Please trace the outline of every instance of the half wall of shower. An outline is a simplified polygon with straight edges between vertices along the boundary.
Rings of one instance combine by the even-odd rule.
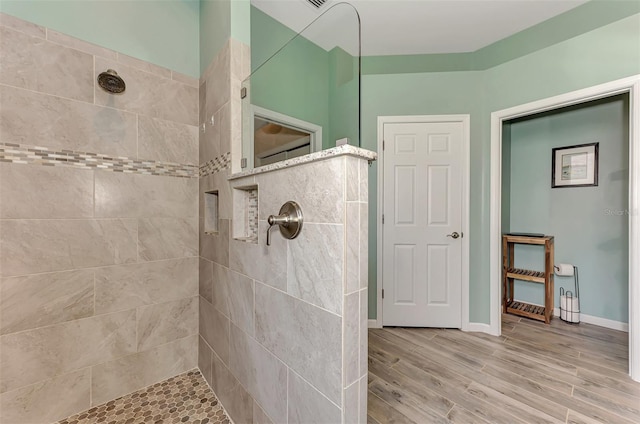
[[[199,367],[235,423],[366,423],[367,345],[367,162],[354,146],[359,146],[360,53],[359,18],[352,6],[339,3],[298,34],[252,7],[251,48],[232,38],[203,74],[200,92],[200,123],[204,130],[200,135],[200,328]],[[271,246],[266,246],[267,216],[278,213],[282,204],[291,199],[302,207],[305,222],[297,239],[285,240],[276,228],[271,230]],[[335,149],[336,141],[347,138],[351,146]]]

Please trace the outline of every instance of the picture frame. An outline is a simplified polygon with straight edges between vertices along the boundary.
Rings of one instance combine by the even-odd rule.
[[[578,187],[589,187],[598,186],[598,158],[599,142],[555,148],[552,149],[552,181],[551,188]]]

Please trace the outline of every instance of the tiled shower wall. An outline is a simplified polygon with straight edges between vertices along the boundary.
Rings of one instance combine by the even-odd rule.
[[[198,81],[0,13],[0,415],[0,422],[14,423],[51,422],[196,367],[198,347]],[[96,75],[108,68],[114,68],[128,84],[123,95],[109,95],[96,86]]]
[[[367,161],[351,157],[341,156],[322,161],[229,181],[229,169],[203,175],[200,180],[200,331],[198,366],[235,423],[366,423],[367,350],[367,271],[366,264],[367,250]],[[200,102],[200,121],[204,128],[200,135],[200,165],[229,153],[240,137],[240,82],[249,72],[249,49],[231,39],[208,68],[201,81]],[[296,239],[289,241],[282,238],[277,229],[272,229],[272,246],[266,247],[267,216],[278,212],[282,204],[292,199],[301,205],[305,218],[302,231]],[[238,210],[233,191],[256,187],[258,208],[258,241],[238,240],[246,234],[235,234],[232,220],[245,218],[248,211]],[[219,232],[212,234],[204,232],[204,192],[218,192]]]

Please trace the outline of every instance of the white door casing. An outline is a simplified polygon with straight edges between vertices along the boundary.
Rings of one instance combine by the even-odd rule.
[[[378,253],[382,258],[379,275],[384,291],[382,323],[385,325],[458,328],[465,327],[468,320],[468,244],[464,234],[467,229],[468,213],[468,149],[469,139],[468,116],[448,116],[380,117],[379,128],[385,144],[380,162],[382,178],[382,211],[385,221],[380,232],[382,248]],[[450,236],[455,232],[459,234],[458,239]]]
[[[582,89],[493,112],[491,116],[491,148],[490,219],[490,324],[486,332],[495,335],[501,335],[501,299],[500,286],[502,269],[501,254],[501,239],[502,141],[502,122],[508,120],[560,108],[622,93],[629,93],[630,98],[629,141],[629,264],[629,374],[633,380],[640,381],[640,259],[640,194],[640,74]]]

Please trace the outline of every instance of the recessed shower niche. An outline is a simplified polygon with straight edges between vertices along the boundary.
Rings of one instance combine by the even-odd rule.
[[[218,222],[219,212],[219,200],[218,191],[204,192],[204,229],[205,233],[210,234],[219,232]]]
[[[254,186],[239,187],[233,188],[233,224],[232,233],[234,239],[258,244],[258,188],[255,184]]]

